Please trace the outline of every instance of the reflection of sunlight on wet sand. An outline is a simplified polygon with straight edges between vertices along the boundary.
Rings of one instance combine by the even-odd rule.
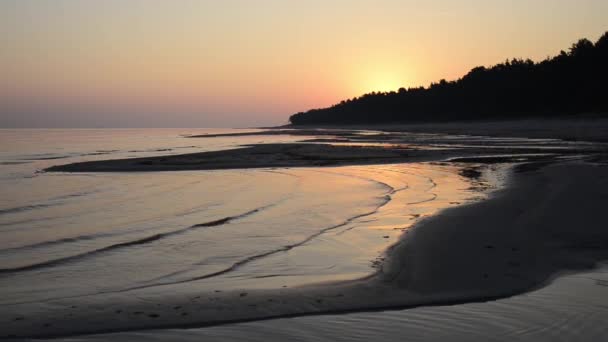
[[[317,238],[287,252],[254,262],[241,270],[239,279],[248,287],[259,288],[281,285],[297,286],[322,281],[332,281],[352,279],[365,276],[373,272],[373,268],[383,256],[383,252],[414,224],[423,218],[434,214],[440,210],[466,202],[480,194],[472,190],[470,180],[459,175],[457,167],[421,163],[366,166],[355,166],[306,170],[307,173],[313,172],[322,177],[333,175],[375,182],[383,186],[385,195],[389,200],[367,215],[358,218],[336,229],[328,231]],[[302,170],[291,170],[287,172],[302,172]]]
[[[457,167],[427,163],[315,168],[289,168],[217,171],[138,174],[48,175],[33,180],[44,180],[50,185],[68,178],[80,187],[63,189],[66,194],[83,193],[83,199],[68,197],[52,206],[38,208],[36,214],[47,219],[30,223],[32,229],[22,231],[2,243],[4,248],[18,248],[5,251],[0,268],[10,269],[37,265],[34,272],[18,270],[10,279],[10,301],[26,300],[30,291],[44,293],[40,299],[119,293],[129,290],[142,294],[244,288],[276,288],[359,278],[371,274],[386,249],[397,241],[400,235],[415,223],[439,210],[464,202],[479,194],[470,190],[471,181],[459,175]],[[5,217],[12,220],[27,214],[18,212]],[[51,270],[55,281],[45,282],[49,274],[47,268]]]

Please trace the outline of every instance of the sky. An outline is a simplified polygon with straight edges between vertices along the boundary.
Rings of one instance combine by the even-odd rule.
[[[596,41],[608,28],[608,0],[462,0],[458,1],[436,0],[309,0],[305,1],[261,0],[0,0],[0,127],[246,127],[285,124],[292,113],[325,106],[372,91],[386,91],[429,84],[440,79],[456,79],[477,65],[492,65],[513,57],[540,60],[566,49],[581,37]]]

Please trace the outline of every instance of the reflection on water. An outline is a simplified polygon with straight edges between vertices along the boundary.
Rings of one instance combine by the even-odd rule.
[[[174,131],[156,130],[80,131],[49,131],[29,130],[3,132],[3,140],[12,140],[12,150],[4,146],[2,161],[31,158],[32,163],[3,166],[2,188],[13,196],[0,199],[0,300],[2,304],[45,301],[50,299],[109,293],[129,293],[150,289],[157,291],[180,291],[194,286],[198,290],[221,288],[255,288],[291,286],[329,280],[352,279],[370,274],[382,253],[412,223],[441,209],[464,202],[472,197],[469,181],[459,176],[455,167],[427,164],[358,166],[322,168],[143,173],[37,174],[36,169],[67,162],[123,157],[127,154],[144,155],[168,153],[163,145],[178,153],[226,148],[255,139],[266,139],[270,142],[294,141],[291,136],[204,139],[204,146],[193,147],[193,142],[203,145],[202,141],[182,138]],[[59,154],[69,156],[60,161],[48,158]],[[41,149],[37,141],[46,142]]]

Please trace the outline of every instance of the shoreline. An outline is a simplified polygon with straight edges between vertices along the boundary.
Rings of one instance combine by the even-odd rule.
[[[407,332],[408,340],[421,341],[451,340],[458,341],[552,341],[556,339],[600,341],[605,335],[604,323],[607,316],[608,300],[604,293],[607,282],[608,265],[602,262],[597,269],[562,276],[541,289],[528,292],[524,295],[510,297],[493,301],[445,306],[426,306],[412,309],[339,314],[331,314],[231,324],[213,327],[186,329],[155,329],[147,331],[78,336],[78,341],[146,341],[150,339],[184,341],[266,341],[269,333],[281,340],[286,340],[302,331],[308,331],[310,341],[362,341],[372,334],[375,341],[396,341],[403,337],[403,331]]]
[[[155,311],[156,318],[151,320],[147,315],[134,315],[127,320],[115,321],[115,308],[101,308],[93,303],[87,303],[98,310],[74,310],[81,323],[75,331],[70,319],[58,316],[57,308],[39,316],[35,321],[13,322],[6,336],[22,336],[27,331],[39,331],[28,336],[48,337],[162,328],[190,328],[266,319],[320,314],[409,308],[420,306],[453,304],[491,300],[523,293],[545,285],[561,273],[592,268],[596,262],[608,258],[603,243],[608,244],[608,233],[600,231],[608,222],[599,209],[608,204],[608,180],[605,162],[570,161],[537,167],[525,167],[516,173],[505,189],[500,190],[489,199],[445,210],[418,223],[387,251],[387,259],[377,273],[363,279],[285,289],[221,292],[186,299],[170,296],[159,299],[160,306],[133,301],[123,304],[126,310],[145,313]],[[185,318],[172,314],[166,306],[180,306],[196,312]],[[583,232],[571,229],[581,217],[596,224]],[[54,323],[42,330],[35,326],[47,321]],[[568,210],[578,210],[577,215],[568,215]],[[62,308],[62,302],[58,301],[51,306]],[[549,202],[554,208],[541,208]],[[213,300],[200,299],[210,295]],[[557,213],[567,216],[555,218]]]
[[[564,141],[575,142],[585,142],[604,143],[608,142],[608,119],[604,114],[588,115],[582,114],[571,117],[559,117],[549,118],[535,117],[515,119],[470,120],[466,121],[447,121],[432,123],[417,122],[407,123],[357,124],[342,124],[296,125],[292,124],[270,127],[257,127],[263,131],[231,134],[196,135],[190,137],[239,136],[273,134],[308,135],[328,135],[344,133],[346,131],[377,131],[397,133],[444,134],[482,136],[498,138],[560,139]]]
[[[586,142],[604,143],[608,142],[608,118],[600,115],[594,116],[543,118],[510,119],[498,120],[451,121],[432,123],[406,123],[359,125],[317,125],[313,126],[299,125],[289,125],[272,129],[287,129],[310,130],[314,128],[323,129],[330,131],[338,129],[347,130],[372,130],[392,132],[399,132],[441,134],[461,134],[494,137],[513,138],[558,139],[574,142]]]

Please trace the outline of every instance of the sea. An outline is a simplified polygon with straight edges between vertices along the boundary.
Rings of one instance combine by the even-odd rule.
[[[316,137],[281,135],[192,138],[193,135],[257,131],[230,129],[185,129],[0,129],[0,310],[28,303],[46,304],[63,299],[95,298],[107,295],[130,296],[153,293],[157,296],[178,292],[282,288],[362,278],[374,273],[389,247],[415,223],[444,209],[483,198],[453,165],[430,163],[329,167],[239,169],[231,170],[109,173],[66,173],[44,172],[47,167],[83,161],[129,158],[226,150],[254,144],[296,142]],[[386,312],[297,318],[237,324],[202,329],[166,330],[74,337],[65,340],[166,340],[245,341],[284,340],[310,341],[351,340],[394,340],[408,328],[411,340],[421,341],[444,335],[446,331],[464,339],[473,332],[489,338],[499,323],[507,333],[492,340],[504,341],[539,335],[539,331],[513,330],[523,317],[545,323],[546,305],[561,305],[552,312],[570,318],[574,312],[591,315],[581,298],[563,303],[543,293],[521,303],[501,302]],[[568,291],[559,286],[556,291],[559,295]]]
[[[358,278],[371,274],[383,253],[412,223],[441,209],[465,201],[474,195],[467,188],[467,181],[450,167],[416,164],[313,168],[111,173],[63,173],[43,172],[50,166],[81,161],[189,153],[230,149],[252,144],[293,142],[307,138],[286,135],[195,138],[188,137],[202,134],[240,132],[244,130],[192,129],[46,129],[0,131],[0,185],[3,195],[0,200],[0,306],[113,293],[129,293],[151,288],[160,291],[180,291],[176,286],[207,290],[237,288],[270,288]]]

